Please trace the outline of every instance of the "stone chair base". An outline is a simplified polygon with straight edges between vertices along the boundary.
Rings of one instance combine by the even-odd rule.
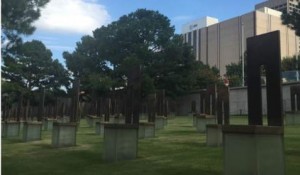
[[[56,120],[55,119],[45,118],[43,121],[43,129],[47,131],[48,130],[52,130],[53,128],[53,124]]]
[[[209,124],[207,125],[206,126],[206,145],[209,146],[213,147],[216,146],[222,146],[223,141],[222,126],[223,125],[213,124]]]
[[[95,132],[97,135],[101,135],[104,136],[104,126],[105,124],[109,124],[109,122],[96,122],[95,125]]]
[[[156,116],[155,121],[155,129],[163,129],[166,124],[166,120],[165,122],[166,118],[167,117],[161,116]]]
[[[283,135],[283,127],[258,126],[238,125],[230,125],[226,126],[223,126],[224,146],[224,175],[240,175],[244,174],[273,175],[281,175],[285,174],[284,146]]]
[[[117,116],[112,116],[111,118],[110,116],[109,123],[116,124],[125,124],[125,117],[124,116],[120,116],[116,117]]]
[[[286,112],[285,117],[285,125],[299,125],[300,123],[300,113],[298,112]]]
[[[20,122],[16,121],[4,121],[6,122],[1,122],[2,131],[1,136],[5,138],[8,138],[15,137],[19,136],[20,130]]]
[[[104,127],[104,153],[103,157],[104,161],[109,162],[114,162],[123,160],[127,160],[134,159],[137,157],[138,145],[138,125],[126,124],[105,124]]]
[[[155,137],[155,127],[154,123],[142,122],[140,123],[139,124],[138,138],[140,139],[147,138],[149,138]]]
[[[76,144],[76,139],[77,123],[61,123],[55,122],[53,123],[52,138],[52,146],[55,147],[66,147],[75,146]]]
[[[88,115],[86,118],[87,123],[89,127],[94,127],[96,124],[96,122],[101,122],[101,119],[103,118],[99,117]]]
[[[192,118],[192,126],[195,127],[196,127],[196,115],[193,115]]]
[[[204,116],[206,115],[202,116],[203,115],[199,116],[196,116],[196,131],[201,133],[205,133],[206,131],[206,125],[209,124],[216,124],[216,118],[213,116]]]
[[[43,138],[41,138],[42,132],[42,122],[24,122],[23,131],[23,140],[24,142],[40,140]]]

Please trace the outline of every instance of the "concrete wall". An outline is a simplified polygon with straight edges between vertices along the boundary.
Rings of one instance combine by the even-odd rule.
[[[219,25],[213,25],[209,27],[208,28],[207,32],[208,40],[207,46],[208,54],[208,65],[213,66],[219,68],[218,60],[219,60],[219,30]]]
[[[277,30],[280,30],[281,52],[282,57],[291,56],[295,55],[299,50],[298,48],[299,38],[295,36],[295,32],[292,30],[283,25],[280,17],[269,15],[264,13],[260,11],[256,11],[255,16],[256,14],[256,34],[258,35]]]
[[[247,91],[247,87],[240,87],[238,88],[231,88],[230,91],[230,115],[234,115],[247,114],[248,112]],[[192,101],[196,101],[196,110],[199,111],[200,109],[200,93],[194,92],[190,94],[179,98],[177,102],[177,115],[188,115],[191,113],[191,109]],[[282,89],[283,109],[285,111],[291,111],[290,86],[295,85],[300,85],[300,83],[288,83],[282,85]],[[262,98],[263,110],[263,114],[267,114],[266,90],[266,88],[264,85],[262,88]]]

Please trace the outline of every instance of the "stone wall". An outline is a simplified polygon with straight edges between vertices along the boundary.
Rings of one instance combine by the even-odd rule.
[[[239,87],[237,88],[230,88],[230,115],[245,115],[248,113],[247,92],[247,87]],[[178,98],[177,103],[177,109],[176,114],[179,115],[187,115],[191,114],[191,109],[192,101],[196,101],[196,110],[199,111],[200,105],[200,95],[199,91],[196,91],[192,92],[188,95]],[[283,111],[291,111],[290,87],[290,86],[295,85],[300,85],[299,81],[298,83],[288,83],[282,84],[282,91],[283,107]],[[266,92],[266,88],[264,85],[262,88],[262,98],[263,110],[263,114],[267,113]]]

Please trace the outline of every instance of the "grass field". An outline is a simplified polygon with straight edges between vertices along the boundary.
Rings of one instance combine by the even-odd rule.
[[[155,138],[139,140],[138,158],[130,161],[123,161],[115,163],[106,163],[102,161],[103,151],[103,138],[95,134],[95,129],[88,127],[85,120],[82,120],[77,135],[77,146],[73,147],[56,149],[51,147],[51,131],[43,131],[42,140],[26,143],[21,142],[21,137],[12,139],[2,139],[2,153],[1,157],[2,175],[99,175],[197,175],[221,175],[223,168],[223,152],[221,147],[213,148],[205,146],[205,134],[200,134],[195,132],[195,128],[192,127],[192,117],[177,117],[170,119],[165,129],[157,131]],[[285,148],[286,170],[287,175],[300,175],[300,125],[285,127]],[[232,119],[231,123],[246,123],[245,119],[240,117],[236,117]]]

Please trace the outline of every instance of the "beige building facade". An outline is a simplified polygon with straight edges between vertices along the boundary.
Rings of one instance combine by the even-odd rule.
[[[185,42],[192,46],[196,59],[197,60],[209,65],[214,66],[220,70],[220,75],[226,74],[226,65],[233,63],[238,63],[246,49],[246,38],[278,30],[280,31],[281,38],[281,52],[282,58],[289,56],[293,56],[299,53],[299,37],[296,36],[294,31],[281,24],[281,12],[267,8],[261,8],[249,13],[224,21],[211,24],[205,27],[195,29],[191,28],[189,32],[187,27],[182,27],[188,30],[183,31],[182,34]],[[185,25],[186,26],[193,26],[193,22]]]

